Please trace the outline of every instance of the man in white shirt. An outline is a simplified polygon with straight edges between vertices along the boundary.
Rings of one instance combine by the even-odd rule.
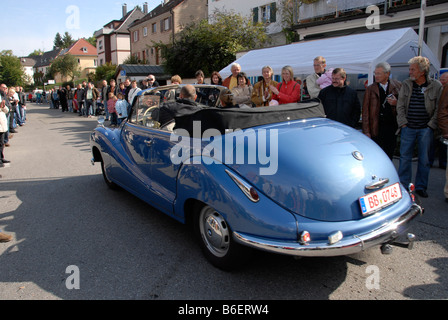
[[[308,91],[309,94],[311,99],[316,98],[317,98],[321,90],[321,89],[320,85],[316,83],[317,79],[319,79],[322,74],[325,73],[326,64],[326,60],[323,56],[319,56],[314,59],[313,65],[315,73],[309,75],[306,79],[306,83]]]

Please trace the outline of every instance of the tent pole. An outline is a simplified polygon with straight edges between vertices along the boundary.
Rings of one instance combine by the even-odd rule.
[[[419,32],[419,45],[418,43],[419,49],[419,56],[423,55],[422,54],[423,45],[423,41],[425,22],[425,14],[426,4],[426,0],[422,0],[421,3],[420,19]]]

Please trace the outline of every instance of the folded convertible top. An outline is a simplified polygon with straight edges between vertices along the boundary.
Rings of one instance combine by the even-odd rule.
[[[198,111],[192,111],[191,113],[179,112],[175,117],[176,124],[175,129],[184,129],[193,137],[193,127],[196,122],[200,122],[201,134],[208,129],[215,129],[224,134],[229,130],[245,129],[265,125],[289,121],[313,118],[326,118],[325,113],[322,105],[318,99],[308,101],[277,106],[253,108],[205,108]],[[195,134],[199,134],[196,130]]]

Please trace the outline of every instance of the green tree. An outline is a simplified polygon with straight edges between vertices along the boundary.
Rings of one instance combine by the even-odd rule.
[[[173,40],[172,45],[167,45],[160,43],[155,43],[162,51],[162,56],[166,71],[172,74],[178,74],[183,77],[192,77],[197,70],[202,69],[207,76],[215,70],[220,70],[235,60],[237,52],[263,47],[268,41],[268,37],[262,24],[254,24],[251,18],[245,18],[238,14],[216,12],[214,15],[214,20],[211,25],[206,19],[186,26]]]
[[[63,48],[64,43],[61,35],[58,31],[57,33],[54,40],[54,49],[57,48]]]
[[[75,41],[72,37],[68,32],[65,32],[63,37],[62,38],[62,48],[69,48],[73,43],[74,45]]]
[[[33,52],[29,54],[29,57],[38,56],[44,55],[43,54],[44,52],[42,50],[38,49],[39,50],[34,50]]]
[[[109,62],[105,64],[96,68],[95,78],[95,82],[96,80],[98,82],[102,80],[106,80],[109,82],[114,77],[117,66],[112,64]]]
[[[280,0],[278,4],[279,6],[279,10],[281,13],[281,19],[283,34],[284,32],[286,38],[286,42],[289,43],[295,42],[300,40],[299,34],[292,29],[297,22],[299,11],[300,6],[304,3],[312,3],[308,2],[296,0]]]
[[[19,58],[13,55],[11,50],[4,50],[0,52],[0,83],[4,83],[8,86],[24,86],[25,73]]]
[[[89,43],[95,47],[97,46],[97,40],[95,36],[95,35],[92,36],[86,39]]]
[[[123,62],[123,64],[140,64],[143,62],[138,59],[138,58],[133,55],[129,55]]]
[[[67,55],[60,56],[54,60],[49,70],[49,74],[53,77],[58,73],[65,77],[69,77],[70,81],[74,81],[74,77],[80,76],[81,72],[77,59],[73,56],[69,54],[65,54]]]

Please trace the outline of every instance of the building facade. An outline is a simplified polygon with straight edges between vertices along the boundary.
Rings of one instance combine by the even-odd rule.
[[[80,79],[87,79],[90,73],[95,73],[97,66],[97,51],[96,47],[90,44],[86,39],[82,38],[77,40],[73,45],[66,49],[64,49],[60,52],[59,56],[61,56],[69,54],[75,57],[78,61],[79,69],[81,72]],[[72,80],[57,74],[54,79],[56,83]]]
[[[243,1],[239,0],[210,0],[209,2],[208,11],[211,23],[213,23],[213,15],[217,12],[229,13],[232,12],[239,14],[244,17],[252,19],[255,22],[263,23],[266,27],[266,32],[271,38],[272,45],[281,45],[286,44],[285,34],[283,32],[283,28],[285,24],[282,17],[284,14],[283,5],[284,7],[284,0],[247,0]]]
[[[36,59],[33,55],[33,57],[21,57],[20,60],[22,66],[24,70],[26,79],[26,84],[33,85],[34,85],[35,82],[34,77],[34,67],[36,64]]]
[[[115,65],[121,64],[131,55],[130,41],[131,37],[128,28],[133,22],[144,17],[147,12],[148,5],[145,2],[143,12],[137,7],[128,12],[126,3],[123,6],[123,15],[121,19],[117,20],[113,20],[105,25],[99,30],[94,33],[97,40],[98,60],[98,66],[108,63]]]
[[[301,40],[313,40],[350,34],[411,27],[418,33],[421,13],[421,1],[413,0],[367,0],[320,0],[310,4],[303,4],[297,9],[298,14],[295,18],[297,22],[293,28],[298,34]],[[425,23],[424,40],[441,62],[441,67],[448,67],[448,2],[444,0],[426,0],[425,17]]]
[[[131,54],[142,63],[150,65],[158,65],[162,64],[161,54],[155,43],[161,43],[168,44],[172,43],[174,36],[185,26],[195,21],[208,18],[207,0],[164,0],[160,5],[140,19],[131,24],[129,28],[131,38],[130,40]]]

